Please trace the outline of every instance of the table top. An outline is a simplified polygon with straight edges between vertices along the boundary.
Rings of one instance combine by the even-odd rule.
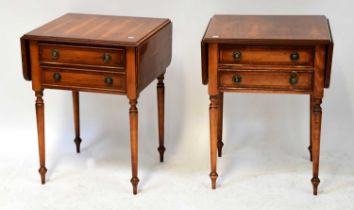
[[[79,43],[86,44],[84,43],[116,46],[137,46],[153,35],[162,28],[171,22],[170,19],[137,17],[100,15],[68,13],[24,35],[25,39],[48,41],[53,41],[73,43]]]
[[[203,84],[208,84],[208,44],[212,43],[236,45],[266,45],[264,46],[274,45],[289,46],[296,45],[300,46],[309,45],[313,46],[318,45],[324,45],[326,49],[325,72],[326,70],[325,87],[329,88],[331,70],[333,47],[333,42],[329,22],[325,16],[317,15],[242,15],[214,15],[211,19],[201,42],[201,50],[202,54],[201,58],[202,64],[202,80]]]
[[[214,15],[211,19],[203,39],[204,42],[233,43],[237,44],[246,43],[248,44],[253,43],[282,44],[292,42],[290,43],[313,44],[327,44],[331,42],[331,35],[327,18],[325,16],[315,15],[300,15],[296,16],[280,15]]]

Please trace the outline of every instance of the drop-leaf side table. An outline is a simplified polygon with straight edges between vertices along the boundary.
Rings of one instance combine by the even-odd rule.
[[[202,76],[203,84],[208,84],[208,91],[210,98],[210,130],[211,152],[211,171],[210,176],[212,183],[212,188],[216,189],[216,180],[218,176],[216,169],[217,155],[221,156],[223,144],[222,138],[223,102],[223,92],[281,93],[304,94],[310,95],[310,144],[309,148],[311,159],[313,163],[313,177],[311,181],[313,185],[313,193],[317,195],[317,188],[320,181],[318,177],[322,107],[321,106],[324,89],[329,87],[333,44],[328,21],[325,16],[266,16],[236,15],[215,15],[211,19],[201,43],[202,57]]]
[[[132,17],[78,14],[67,14],[55,20],[24,35],[21,39],[21,43],[23,66],[23,75],[26,80],[32,80],[32,88],[35,92],[36,100],[35,104],[37,120],[39,149],[41,182],[45,184],[45,175],[47,170],[45,164],[44,106],[43,89],[60,89],[72,91],[74,112],[75,130],[76,135],[75,140],[77,153],[79,153],[81,140],[80,135],[79,110],[79,91],[125,95],[129,100],[130,131],[132,174],[131,182],[133,186],[133,193],[137,194],[138,176],[138,115],[137,102],[140,92],[148,85],[156,79],[158,80],[157,87],[159,143],[160,162],[162,162],[165,149],[164,144],[164,76],[166,69],[170,63],[172,54],[172,22],[168,19]]]

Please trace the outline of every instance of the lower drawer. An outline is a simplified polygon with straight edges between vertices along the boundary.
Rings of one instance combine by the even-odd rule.
[[[284,71],[241,71],[219,71],[219,87],[226,90],[229,89],[253,89],[276,90],[281,90],[286,91],[297,90],[308,91],[312,90],[312,72]]]
[[[49,68],[43,68],[42,71],[42,82],[43,86],[47,87],[63,89],[68,88],[72,89],[73,88],[85,90],[85,89],[89,90],[119,92],[126,93],[126,80],[125,73],[109,72],[98,72],[77,70]]]

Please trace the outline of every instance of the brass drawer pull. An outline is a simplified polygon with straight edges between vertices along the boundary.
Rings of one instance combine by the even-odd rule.
[[[240,51],[235,51],[234,50],[233,55],[234,60],[238,60],[237,61],[241,60],[242,55]]]
[[[57,49],[53,49],[52,52],[52,58],[53,60],[57,60],[58,59],[60,54],[58,50]]]
[[[113,80],[112,77],[106,77],[104,80],[104,81],[107,86],[111,86],[113,84]]]
[[[298,61],[300,57],[298,52],[292,52],[290,55],[290,59],[293,61]]]
[[[236,74],[234,76],[233,74],[232,80],[234,84],[240,84],[242,79],[240,75]]]
[[[61,79],[61,74],[57,72],[56,71],[53,75],[53,78],[55,82],[59,82]]]
[[[296,85],[298,82],[298,76],[297,72],[293,71],[294,72],[291,72],[289,80],[289,83],[292,85]]]
[[[108,53],[104,53],[103,56],[103,60],[105,64],[106,62],[106,64],[110,62],[111,58],[111,55]]]

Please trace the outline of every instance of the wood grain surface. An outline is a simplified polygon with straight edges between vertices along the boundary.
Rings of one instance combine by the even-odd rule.
[[[251,42],[258,43],[267,42],[267,44],[276,43],[280,44],[285,42],[289,44],[288,42],[297,43],[297,42],[308,43],[326,44],[330,43],[331,37],[326,18],[325,16],[317,16],[313,15],[309,16],[296,16],[274,15],[214,15],[212,18],[204,38],[205,42],[211,42],[240,43]]]
[[[163,27],[170,22],[168,19],[139,17],[117,16],[69,13],[52,21],[24,35],[26,38],[50,41],[59,41],[73,43],[84,43],[117,46],[117,45],[132,46],[137,46]]]

